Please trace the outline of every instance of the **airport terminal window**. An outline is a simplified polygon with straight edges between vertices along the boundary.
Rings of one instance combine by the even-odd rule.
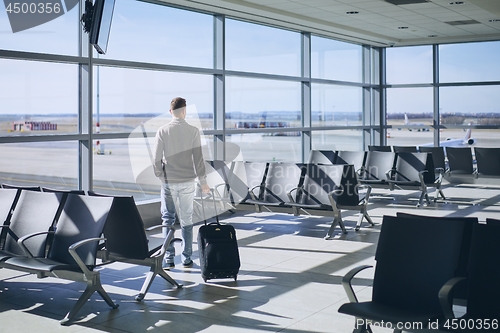
[[[312,36],[311,39],[311,76],[314,78],[329,79],[354,82],[362,82],[362,46],[320,37]]]
[[[4,143],[6,144],[0,144],[0,153],[2,157],[2,162],[0,165],[0,183],[5,183],[20,186],[40,186],[58,189],[78,189],[78,145],[76,141],[59,141],[57,142]]]
[[[357,151],[364,150],[364,145],[363,134],[362,130],[348,129],[350,130],[336,130],[314,131],[312,134],[312,150],[338,150]]]
[[[99,66],[94,69],[95,88],[94,107],[94,131],[96,131],[96,124],[99,120],[99,129],[100,133],[109,132],[131,132],[145,123],[147,128],[154,131],[163,124],[171,119],[169,112],[170,102],[174,97],[181,96],[187,99],[188,107],[188,121],[199,128],[206,129],[213,129],[213,77],[209,75],[121,68]],[[99,87],[96,86],[99,79]]]
[[[262,161],[271,162],[275,161],[294,162],[302,162],[302,146],[301,133],[297,131],[290,131],[292,132],[272,133],[259,133],[237,134],[232,134],[225,137],[226,142],[240,147],[241,155],[242,159],[246,161]]]
[[[429,83],[433,83],[433,53],[432,46],[414,46],[410,47],[386,48],[386,65],[387,69],[386,78],[388,84],[408,84]]]
[[[479,125],[500,125],[500,109],[498,103],[498,96],[500,96],[500,85],[488,85],[484,86],[470,86],[440,87],[440,109],[441,123],[444,125],[466,125],[470,124]]]
[[[213,68],[213,46],[214,42],[213,16],[205,14],[163,6],[135,0],[121,0],[115,2],[115,8],[108,45],[108,51],[103,58],[195,67]]]
[[[463,82],[500,81],[500,63],[499,59],[500,49],[500,41],[493,42],[470,43],[443,45],[439,45],[439,70],[440,82]]]
[[[0,119],[0,136],[22,135],[65,134],[78,132],[78,69],[77,65],[45,62],[0,59],[0,101]],[[57,80],[53,79],[56,75]]]
[[[0,31],[2,32],[0,36],[0,49],[18,51],[77,56],[79,47],[78,43],[80,30],[81,30],[78,6],[76,6],[67,13],[53,20],[38,26],[26,30],[13,33],[5,10],[0,10]]]
[[[144,137],[131,135],[128,139],[107,139],[93,142],[94,150],[93,187],[95,192],[110,195],[133,195],[136,201],[154,199],[158,199],[160,194],[160,181],[154,174],[151,163],[151,153],[154,146],[154,133],[148,133],[147,140]],[[209,135],[202,135],[201,138],[205,158],[209,160],[211,155],[208,151],[212,149],[207,147],[214,147],[209,143],[213,142],[213,136]]]
[[[320,84],[311,84],[311,108],[312,112],[311,117],[312,126],[350,126],[363,124],[362,113],[363,108],[362,95],[362,88],[336,85]]]
[[[262,79],[245,78],[237,77],[226,77],[226,120],[225,124],[227,129],[231,129],[235,128],[242,129],[272,128],[301,127],[301,87],[299,82],[282,81]]]
[[[301,74],[301,36],[299,33],[271,27],[250,23],[230,19],[226,19],[225,32],[225,53],[226,69],[230,70],[271,74],[298,76]]]
[[[93,188],[95,192],[110,195],[133,195],[136,200],[157,199],[160,191],[160,182],[154,175],[151,164],[151,158],[148,151],[148,144],[154,144],[153,136],[147,143],[144,138],[114,139],[108,140],[94,141],[94,146],[95,152],[93,160]]]
[[[407,146],[414,146],[420,144],[433,142],[432,126],[433,122],[433,88],[429,87],[422,88],[387,88],[387,124],[392,125],[392,129],[388,129],[387,135],[388,137],[388,144]]]

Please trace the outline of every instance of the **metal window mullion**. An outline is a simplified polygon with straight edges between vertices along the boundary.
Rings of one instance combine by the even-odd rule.
[[[79,134],[85,136],[78,141],[78,188],[84,190],[92,190],[93,166],[92,137],[92,120],[93,98],[93,73],[92,48],[88,40],[88,36],[80,28],[79,41],[79,52],[81,57],[85,57],[87,61],[79,64],[79,106],[78,119],[79,123],[78,126]],[[85,9],[83,0],[80,4],[80,17]]]
[[[433,110],[434,120],[433,118],[434,128],[433,134],[434,142],[434,146],[439,146],[440,140],[440,128],[441,124],[440,119],[440,112],[439,107],[440,103],[439,96],[439,45],[433,45]]]
[[[378,71],[380,76],[380,80],[378,85],[379,93],[379,101],[378,105],[379,109],[378,115],[380,118],[378,119],[379,125],[379,137],[373,137],[374,141],[371,143],[375,145],[385,144],[387,140],[386,141],[387,115],[387,107],[386,68],[386,48],[380,48],[379,57],[379,62],[378,60],[379,67]]]
[[[362,88],[362,125],[372,124],[372,114],[374,110],[372,100],[372,90],[371,86],[372,80],[371,74],[372,72],[371,49],[369,46],[362,46],[362,80],[363,84],[370,84],[370,86],[366,86]],[[369,143],[371,139],[370,132],[362,131],[362,136],[363,148]]]
[[[301,82],[302,118],[302,127],[309,129],[302,132],[302,161],[304,162],[309,155],[312,147],[312,133],[310,129],[311,127],[311,34],[303,32],[301,35],[301,57],[302,61],[301,66],[302,84]]]
[[[225,66],[225,19],[224,15],[214,15],[214,69],[221,71],[223,72],[220,74],[214,74],[214,121],[213,125],[215,130],[222,130],[221,134],[214,135],[214,150],[213,155],[214,159],[225,160],[226,155],[225,148],[225,76],[224,72]]]

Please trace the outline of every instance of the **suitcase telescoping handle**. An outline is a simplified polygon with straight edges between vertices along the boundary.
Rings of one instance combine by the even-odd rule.
[[[210,188],[210,192],[207,197],[212,197],[213,204],[214,204],[216,223],[219,224],[220,224],[219,219],[217,212],[217,208],[215,200],[215,192],[213,188]],[[207,225],[207,217],[206,219],[203,193],[202,191],[200,196],[201,200],[201,203],[204,221],[204,224]]]

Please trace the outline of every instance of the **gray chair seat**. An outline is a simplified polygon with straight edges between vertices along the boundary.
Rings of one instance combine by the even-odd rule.
[[[346,303],[341,306],[338,311],[342,313],[362,318],[367,318],[376,321],[388,323],[422,323],[423,327],[427,325],[430,319],[433,321],[443,318],[442,312],[438,311],[426,311],[422,309],[418,310],[410,310],[395,306],[391,306],[374,302],[362,302],[358,303]]]
[[[308,210],[306,209],[319,210],[324,210],[331,211],[333,210],[331,205],[323,204],[317,204],[289,203],[288,205],[295,207],[299,207]]]
[[[246,199],[245,203],[257,205],[262,205],[274,207],[290,207],[290,204],[283,202],[272,202],[261,200]]]
[[[8,268],[35,273],[40,272],[52,272],[61,270],[68,271],[79,272],[83,271],[77,266],[63,263],[46,258],[33,258],[21,257],[17,257],[13,257],[9,259],[5,262],[6,267]]]

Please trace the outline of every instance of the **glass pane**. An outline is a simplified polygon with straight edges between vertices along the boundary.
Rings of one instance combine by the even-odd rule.
[[[213,68],[213,17],[209,15],[134,0],[116,0],[114,15],[110,33],[107,54],[102,58],[116,59],[196,67]]]
[[[78,55],[78,51],[79,35],[81,27],[78,6],[75,6],[72,10],[53,20],[35,27],[22,31],[14,33],[13,34],[6,11],[0,9],[0,48],[6,50],[54,54],[71,55]]]
[[[0,144],[0,153],[2,157],[2,162],[0,165],[0,183],[21,186],[37,186],[70,190],[78,189],[78,142],[62,141],[60,142],[15,143],[7,144]]]
[[[320,37],[312,36],[311,41],[311,76],[315,78],[330,79],[355,82],[362,82],[362,46],[351,44]]]
[[[249,72],[254,72],[295,76],[301,75],[301,37],[299,33],[235,20],[227,19],[225,29],[225,55],[226,69]]]
[[[363,123],[362,114],[363,103],[362,102],[362,88],[341,86],[337,85],[317,84],[312,84],[311,102],[312,112],[312,126],[339,126],[360,125]]]
[[[94,156],[93,183],[94,191],[104,194],[113,195],[133,195],[135,200],[139,201],[153,199],[158,199],[160,195],[160,181],[154,174],[151,163],[151,153],[154,146],[154,139],[155,133],[147,133],[147,140],[140,134],[133,133],[128,139],[112,139],[108,140],[94,141],[94,150],[96,153]],[[204,156],[207,160],[210,155],[208,146],[214,137],[202,135],[202,141]]]
[[[388,84],[403,84],[426,83],[433,83],[433,65],[432,58],[433,54],[432,50],[432,46],[418,46],[416,47],[408,47],[386,48],[386,58],[387,74],[386,79]]]
[[[300,83],[296,82],[279,81],[260,79],[253,79],[233,77],[226,77],[226,128],[273,128],[294,127],[301,126],[301,88]]]
[[[387,145],[392,146],[421,146],[419,145],[434,146],[434,132],[432,129],[424,131],[416,131],[414,130],[410,131],[406,128],[403,129],[399,128],[394,128],[390,129],[387,129]]]
[[[498,99],[500,95],[500,85],[492,86],[472,86],[450,87],[440,87],[440,109],[441,121],[443,125],[451,124],[458,125],[476,124],[481,125],[500,125],[500,116],[498,103]]]
[[[74,133],[78,132],[78,122],[77,118],[78,106],[78,65],[28,61],[0,59],[0,101],[0,119],[0,136],[15,135]]]
[[[94,127],[99,122],[99,132],[131,132],[149,120],[155,119],[159,122],[154,126],[154,131],[163,124],[170,121],[171,117],[169,110],[171,100],[175,97],[180,96],[186,99],[188,105],[187,118],[188,122],[200,128],[213,129],[213,77],[208,75],[180,73],[106,67],[100,66],[95,69],[95,86]]]
[[[391,88],[387,89],[387,124],[392,125],[398,129],[405,128],[404,132],[413,131],[428,131],[433,122],[433,89],[429,87],[430,88]]]
[[[285,132],[279,134],[259,133],[237,134],[232,134],[225,137],[226,142],[240,147],[241,157],[244,161],[265,161],[269,162],[276,161],[297,162],[301,162],[302,158],[301,132]]]
[[[338,150],[357,151],[364,150],[363,131],[361,130],[329,130],[325,131],[314,131],[312,134],[312,150]]]
[[[133,195],[136,201],[159,198],[160,192],[160,182],[154,175],[151,164],[151,159],[148,152],[148,142],[143,138],[135,139],[121,139],[94,141],[94,145],[97,153],[93,158],[93,185],[94,191],[102,194],[115,195]],[[154,144],[153,139],[150,144]]]
[[[500,42],[495,42],[469,43],[463,44],[439,45],[439,68],[440,82],[463,82],[486,81],[500,81]]]

